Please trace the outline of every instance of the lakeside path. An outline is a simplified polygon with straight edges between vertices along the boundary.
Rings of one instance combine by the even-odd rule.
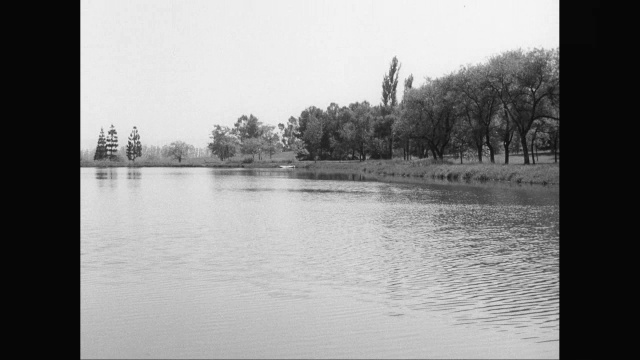
[[[251,163],[244,163],[237,161],[220,162],[202,161],[195,161],[179,163],[171,162],[146,162],[142,161],[137,163],[98,161],[81,161],[81,167],[199,167],[222,168],[277,168],[281,165],[295,165],[297,169],[329,173],[332,172],[365,175],[379,181],[390,181],[397,182],[405,179],[411,182],[421,179],[446,180],[456,182],[510,183],[540,185],[559,185],[559,163],[542,163],[533,165],[511,164],[472,163],[464,164],[435,163],[427,160],[420,160],[406,161],[394,159],[390,160],[342,161],[299,161],[289,162],[265,160]]]

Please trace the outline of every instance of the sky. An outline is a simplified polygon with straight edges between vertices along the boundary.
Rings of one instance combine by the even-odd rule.
[[[393,57],[397,57],[400,63],[398,95],[400,101],[405,78],[412,74],[414,87],[423,84],[425,77],[436,78],[457,70],[463,65],[482,63],[492,56],[508,50],[559,47],[559,0],[395,0],[261,0],[81,0],[81,102],[80,139],[81,149],[95,149],[101,126],[106,132],[113,123],[123,146],[134,125],[138,128],[142,144],[161,146],[180,139],[197,147],[205,147],[215,124],[232,127],[240,116],[252,114],[264,123],[277,126],[312,105],[325,110],[332,101],[341,106],[365,100],[374,105],[381,103],[382,81]]]

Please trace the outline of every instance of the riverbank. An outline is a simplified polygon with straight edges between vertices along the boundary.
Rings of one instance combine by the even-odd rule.
[[[461,164],[450,162],[437,162],[432,159],[413,160],[407,161],[398,159],[390,160],[342,161],[297,161],[289,159],[261,160],[248,163],[242,161],[232,160],[223,162],[215,159],[207,158],[196,159],[187,159],[181,162],[166,160],[126,162],[96,161],[81,161],[81,167],[96,167],[100,168],[113,167],[199,167],[222,168],[277,168],[283,165],[287,166],[293,165],[298,169],[304,169],[312,171],[372,175],[382,181],[386,179],[395,181],[403,179],[430,179],[456,181],[496,182],[526,184],[551,185],[559,185],[559,163],[539,163],[534,165],[512,164],[471,163]]]
[[[365,162],[320,162],[307,164],[302,168],[318,171],[334,171],[355,173],[370,174],[380,177],[395,177],[420,178],[455,181],[502,182],[547,185],[559,185],[559,163],[546,163],[533,165],[511,164],[471,163],[466,164],[442,163],[435,162],[429,159],[408,161],[398,160],[369,160]]]

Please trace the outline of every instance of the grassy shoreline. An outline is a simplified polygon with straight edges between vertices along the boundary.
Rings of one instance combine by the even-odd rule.
[[[141,160],[134,163],[125,161],[116,162],[104,161],[81,161],[81,167],[95,167],[99,168],[114,167],[182,167],[237,168],[276,168],[282,165],[295,165],[297,169],[302,169],[320,172],[335,172],[373,176],[382,181],[402,181],[403,178],[414,182],[419,179],[447,180],[453,182],[512,183],[538,185],[559,185],[559,163],[540,163],[533,165],[479,163],[475,162],[460,164],[449,162],[440,163],[430,159],[404,161],[399,159],[389,160],[345,161],[299,161],[284,158],[269,160],[258,160],[250,163],[246,163],[238,159],[233,159],[224,162],[209,158],[200,158],[196,159],[187,159],[179,163],[171,160],[149,161]]]
[[[379,177],[408,178],[419,178],[441,180],[446,180],[454,182],[506,182],[522,184],[543,185],[559,185],[559,164],[538,164],[534,165],[478,163],[460,164],[436,163],[427,160],[417,161],[385,160],[378,161],[374,160],[360,163],[335,163],[321,162],[309,164],[305,168],[317,171],[334,171],[369,174]]]

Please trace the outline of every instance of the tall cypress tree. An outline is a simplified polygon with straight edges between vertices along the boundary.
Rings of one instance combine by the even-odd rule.
[[[106,141],[106,152],[107,158],[111,160],[115,158],[118,148],[118,140],[117,133],[114,126],[112,124],[109,131],[108,130],[108,135]]]
[[[398,82],[399,71],[401,66],[398,62],[397,57],[394,56],[390,65],[388,74],[384,74],[382,85],[382,102],[384,109],[386,113],[390,113],[389,107],[392,108],[396,106],[397,104],[396,90]]]
[[[103,129],[102,127],[101,129],[94,157],[94,160],[102,160],[106,158],[106,142]]]
[[[136,126],[134,126],[132,131],[128,139],[126,150],[126,154],[128,159],[134,161],[136,157],[141,157],[141,150],[142,148],[139,135]]]

